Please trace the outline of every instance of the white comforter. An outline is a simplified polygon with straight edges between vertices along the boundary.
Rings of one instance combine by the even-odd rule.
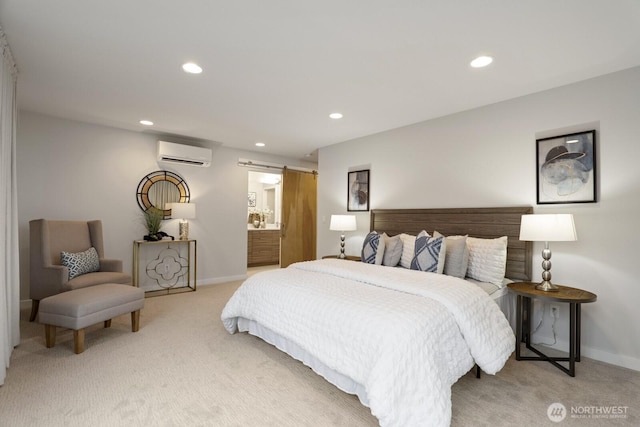
[[[463,280],[444,275],[337,260],[328,259],[294,264],[287,268],[260,273],[250,278],[236,291],[221,313],[224,326],[231,333],[236,332],[238,317],[250,319],[292,341],[330,368],[352,379],[364,387],[372,414],[378,418],[381,426],[448,426],[451,420],[451,385],[477,363],[485,373],[494,374],[502,368],[515,346],[514,334],[498,306],[478,287]]]

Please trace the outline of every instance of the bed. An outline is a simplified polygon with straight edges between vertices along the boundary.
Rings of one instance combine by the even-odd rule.
[[[302,362],[343,391],[357,395],[362,403],[370,408],[382,426],[449,425],[451,420],[451,385],[476,365],[489,374],[497,374],[515,348],[515,336],[501,305],[507,296],[498,284],[494,292],[483,288],[483,281],[473,281],[434,272],[332,259],[295,263],[287,268],[255,274],[242,284],[227,303],[220,317],[229,333],[246,332],[259,337]],[[422,230],[437,231],[446,237],[431,242],[444,241],[453,235],[470,236],[485,243],[507,236],[504,276],[512,280],[527,280],[530,276],[531,244],[518,241],[520,216],[531,211],[529,207],[508,208],[371,210],[371,236],[380,242],[405,235],[419,236]]]

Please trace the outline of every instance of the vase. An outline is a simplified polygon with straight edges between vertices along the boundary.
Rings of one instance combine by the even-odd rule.
[[[260,226],[260,221],[256,220],[255,221],[254,219],[253,224],[255,228],[259,228]]]

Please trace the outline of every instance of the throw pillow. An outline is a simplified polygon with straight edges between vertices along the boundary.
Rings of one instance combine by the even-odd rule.
[[[438,273],[442,273],[442,269],[444,268],[444,262],[445,256],[440,256],[445,254],[444,240],[444,236],[436,237],[430,237],[426,231],[421,231],[415,239],[415,254],[410,267],[411,269],[415,270]]]
[[[374,231],[372,231],[365,237],[362,250],[361,257],[362,262],[372,264],[381,265],[383,260],[384,253],[385,247],[385,242],[381,235]]]
[[[414,256],[415,241],[416,237],[405,233],[399,235],[402,242],[402,252],[400,262],[401,267],[409,269]]]
[[[403,244],[401,239],[399,235],[391,237],[384,233],[383,232],[383,237],[385,245],[384,254],[382,264],[385,266],[390,266],[394,267],[398,265],[402,255]]]
[[[73,279],[73,278],[83,274],[99,271],[100,267],[98,254],[95,248],[92,247],[85,251],[77,253],[61,252],[61,261],[62,265],[67,267],[69,271],[69,280]]]
[[[467,272],[468,264],[469,251],[467,247],[467,236],[445,236],[446,254],[444,268],[444,274],[460,278],[464,278]],[[434,231],[434,237],[443,236],[438,231]]]

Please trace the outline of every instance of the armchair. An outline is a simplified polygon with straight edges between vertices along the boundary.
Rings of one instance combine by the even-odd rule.
[[[122,272],[122,260],[104,258],[102,224],[101,220],[87,221],[54,221],[42,219],[30,220],[30,296],[32,300],[32,306],[30,321],[34,321],[37,314],[40,300],[67,291],[107,283],[114,283],[132,285],[132,279],[130,275]],[[93,246],[98,254],[100,271],[82,274],[69,280],[69,269],[61,264],[61,252],[79,253],[85,251]]]

